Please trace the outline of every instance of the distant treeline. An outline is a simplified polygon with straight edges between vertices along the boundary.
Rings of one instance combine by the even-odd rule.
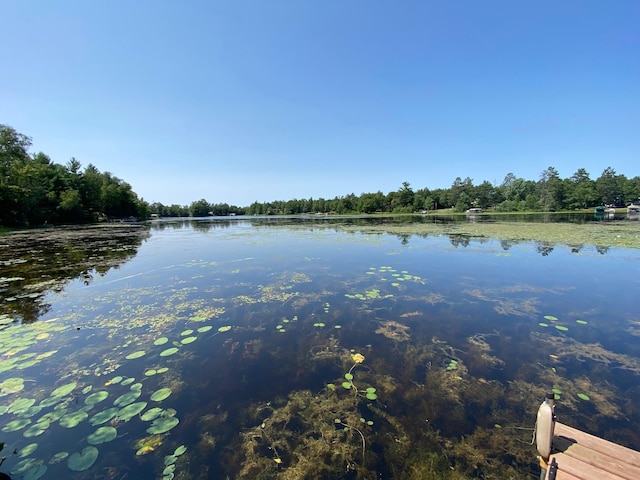
[[[73,158],[65,165],[55,164],[45,153],[30,154],[31,139],[8,126],[0,124],[0,226],[36,226],[48,224],[85,223],[133,217],[146,220],[150,214],[148,204],[136,196],[130,185],[108,172],[101,173],[96,167],[90,164],[82,171],[80,162]]]
[[[73,158],[64,165],[53,163],[45,153],[30,154],[31,139],[6,125],[0,125],[0,226],[27,226],[68,223],[84,223],[133,217],[143,220],[151,216],[172,217],[194,217],[236,215],[285,215],[309,213],[359,214],[364,213],[411,213],[453,208],[460,213],[470,208],[489,209],[500,212],[523,211],[551,211],[585,209],[601,205],[623,206],[640,199],[640,177],[628,178],[608,166],[595,181],[585,169],[579,168],[570,178],[562,179],[554,167],[549,167],[542,172],[538,180],[526,180],[509,172],[499,186],[486,181],[474,186],[472,178],[456,178],[450,188],[429,189],[425,187],[415,190],[405,181],[397,191],[354,194],[327,199],[317,198],[256,202],[243,208],[224,203],[212,204],[203,198],[188,205],[165,205],[157,202],[150,205],[138,197],[129,184],[107,172],[102,173],[91,163],[82,171],[80,162]]]
[[[608,166],[597,179],[593,180],[585,169],[580,168],[570,178],[562,179],[554,167],[547,167],[537,181],[518,178],[512,173],[507,174],[500,185],[494,185],[486,180],[476,186],[470,178],[456,178],[450,188],[429,189],[425,188],[414,190],[407,181],[397,190],[385,194],[379,191],[375,193],[351,194],[330,199],[319,198],[296,199],[284,201],[256,202],[245,208],[241,208],[224,204],[209,204],[204,198],[187,206],[172,205],[168,207],[158,203],[151,204],[151,212],[160,216],[196,216],[240,214],[255,215],[285,215],[309,213],[333,213],[337,214],[389,212],[394,213],[411,213],[453,208],[456,212],[463,212],[470,208],[488,209],[500,212],[527,211],[538,211],[545,212],[565,210],[589,209],[599,205],[624,206],[640,198],[640,177],[636,176],[630,179]]]

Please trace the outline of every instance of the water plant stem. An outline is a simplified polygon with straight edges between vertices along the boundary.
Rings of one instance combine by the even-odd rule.
[[[348,425],[342,422],[339,422],[339,424],[345,427],[350,428],[355,430],[360,434],[362,442],[362,463],[364,467],[365,459],[365,455],[366,443],[365,438],[362,432],[357,428],[350,425]]]

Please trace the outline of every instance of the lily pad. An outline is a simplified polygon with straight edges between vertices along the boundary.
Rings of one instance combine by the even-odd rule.
[[[164,409],[157,407],[156,407],[149,409],[149,410],[140,416],[141,420],[146,421],[151,421],[157,418],[162,414],[163,410]]]
[[[9,422],[1,428],[2,432],[14,432],[19,430],[30,424],[31,420],[27,418],[17,419]]]
[[[56,464],[67,458],[69,456],[68,452],[62,451],[53,455],[49,461],[49,464]]]
[[[560,331],[567,331],[569,330],[566,326],[560,325],[555,325],[555,328]]]
[[[579,393],[577,394],[578,398],[579,398],[585,401],[589,401],[590,399],[590,398],[587,394],[581,393]]]
[[[166,337],[160,337],[154,341],[154,345],[156,346],[160,346],[165,344],[168,342],[168,338]]]
[[[123,407],[133,402],[142,395],[140,390],[130,390],[130,391],[118,397],[114,402],[115,406]]]
[[[104,426],[96,429],[94,433],[90,434],[87,438],[87,442],[92,445],[96,445],[104,443],[111,441],[116,438],[117,434],[117,430],[113,427],[109,426]]]
[[[171,347],[161,352],[159,356],[164,357],[172,355],[178,352],[179,349],[176,347]]]
[[[31,443],[22,448],[18,451],[18,455],[22,458],[26,457],[30,455],[38,448],[38,444],[36,443]]]
[[[46,421],[42,422],[36,423],[30,426],[22,433],[25,438],[32,438],[40,435],[44,433],[50,426],[50,422]]]
[[[13,377],[7,379],[0,383],[0,395],[7,395],[12,393],[16,393],[24,389],[24,379],[17,377]]]
[[[194,342],[197,338],[196,336],[192,336],[184,338],[179,342],[182,344],[189,344]]]
[[[171,389],[169,388],[162,388],[153,393],[150,398],[153,401],[155,401],[159,402],[165,399],[171,395]]]
[[[146,370],[144,373],[145,376],[152,376],[157,374],[157,370],[153,369],[148,369],[150,370]]]
[[[89,422],[92,426],[96,426],[106,422],[110,420],[117,414],[120,409],[117,407],[112,407],[107,409],[92,416]]]
[[[84,403],[87,405],[93,406],[105,400],[108,396],[108,392],[104,391],[98,391],[91,394],[85,398]]]
[[[87,446],[80,453],[78,452],[71,454],[68,459],[68,466],[70,470],[77,471],[84,471],[90,468],[95,462],[98,456],[99,452],[97,448],[93,446]]]
[[[176,417],[161,417],[154,420],[151,425],[146,431],[151,434],[159,434],[167,432],[173,428],[179,423],[179,419]]]
[[[204,333],[212,329],[213,327],[209,325],[201,327],[200,327],[196,330],[200,333]]]
[[[576,323],[582,325],[587,325],[588,323],[587,321],[583,320],[576,320]]]
[[[183,336],[187,336],[191,335],[194,331],[195,330],[189,329],[182,331],[180,335]]]
[[[125,357],[128,361],[129,360],[140,358],[147,354],[146,353],[145,351],[139,350],[141,351],[137,351],[130,354]]]
[[[60,419],[59,423],[61,427],[68,428],[72,428],[77,426],[81,422],[88,418],[88,414],[83,411],[77,411],[75,412],[69,413],[65,415]]]
[[[135,380],[134,376],[126,379],[121,382],[121,385],[126,386],[132,384]]]
[[[20,414],[26,411],[35,404],[36,400],[29,398],[20,398],[12,403],[9,407],[7,413]]]
[[[50,396],[55,397],[59,397],[67,395],[77,386],[77,382],[71,382],[57,388],[52,392]]]
[[[173,455],[177,457],[180,456],[186,452],[187,448],[185,445],[179,445],[175,450]]]
[[[227,332],[227,331],[231,330],[232,327],[228,325],[226,326],[222,326],[218,328],[218,332]]]
[[[48,468],[47,466],[41,463],[34,466],[27,470],[24,475],[23,480],[37,480],[41,478],[47,472]]]
[[[148,402],[137,402],[130,404],[123,408],[117,413],[115,418],[116,420],[127,421],[129,420],[146,408]]]
[[[551,315],[546,315],[543,317],[547,320],[552,321],[556,321],[559,319],[555,316]]]

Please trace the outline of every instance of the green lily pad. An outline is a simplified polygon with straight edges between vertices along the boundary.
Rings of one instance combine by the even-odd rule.
[[[14,432],[19,430],[30,424],[31,420],[27,418],[17,419],[9,422],[1,428],[2,432]]]
[[[142,402],[138,402],[132,403],[123,408],[116,414],[115,419],[123,421],[128,421],[147,407],[147,402]]]
[[[576,323],[582,325],[587,325],[588,323],[587,321],[583,320],[576,320]]]
[[[144,373],[145,376],[152,376],[157,374],[157,370],[153,369],[148,369],[150,370],[146,370]]]
[[[104,443],[111,441],[116,438],[117,434],[117,430],[113,427],[109,426],[104,426],[98,428],[91,434],[87,438],[87,442],[92,445],[96,445]]]
[[[84,420],[88,418],[88,414],[83,411],[77,411],[75,412],[69,413],[65,415],[60,419],[59,423],[61,427],[67,428],[71,428],[75,427]]]
[[[566,326],[560,325],[555,325],[555,328],[560,331],[567,331],[569,330]]]
[[[198,338],[195,336],[191,336],[189,337],[184,338],[179,342],[184,345],[192,343]]]
[[[121,376],[117,376],[106,383],[111,384],[116,384],[120,383],[123,379],[123,377]]]
[[[187,336],[191,335],[194,331],[195,330],[189,329],[182,331],[180,335],[183,336]]]
[[[26,411],[35,404],[36,400],[28,398],[21,398],[14,401],[9,407],[7,413],[20,414]]]
[[[48,397],[39,402],[39,406],[46,408],[55,405],[63,400],[61,397]]]
[[[589,401],[590,399],[590,398],[587,394],[581,393],[579,393],[577,394],[578,398],[579,398],[585,401]]]
[[[177,462],[177,457],[174,455],[168,455],[164,457],[164,465],[167,466],[175,464],[176,460]]]
[[[168,338],[166,337],[161,337],[157,339],[152,343],[156,346],[160,346],[165,344],[168,342]]]
[[[130,354],[125,357],[128,361],[129,360],[140,358],[147,354],[146,353],[145,351],[139,350],[141,351],[136,351]]]
[[[57,388],[52,392],[50,396],[55,397],[59,397],[67,395],[77,386],[77,382],[71,382]]]
[[[31,468],[27,470],[24,474],[23,480],[37,480],[44,476],[48,469],[49,468],[45,465],[41,463],[31,467]]]
[[[556,321],[559,319],[555,316],[551,315],[546,315],[543,317],[547,320],[552,321]]]
[[[200,326],[197,330],[197,332],[202,333],[204,333],[212,329],[213,327],[209,325],[201,327]]]
[[[549,327],[549,324],[544,322],[539,322],[539,326],[544,327]]]
[[[118,397],[114,402],[115,406],[123,407],[133,402],[142,395],[140,390],[130,390],[130,391]]]
[[[130,390],[141,390],[143,385],[141,385],[143,384],[139,382],[130,386]]]
[[[22,433],[25,438],[32,438],[40,435],[44,433],[50,426],[50,422],[46,421],[42,421],[44,422],[39,422],[34,424],[30,426]]]
[[[23,458],[28,456],[32,454],[38,447],[38,443],[31,443],[20,449],[18,452],[19,457]]]
[[[155,407],[150,409],[140,416],[141,420],[146,421],[151,421],[157,418],[162,414],[163,410],[164,409],[157,407]]]
[[[17,463],[11,468],[10,473],[15,475],[19,475],[23,474],[30,469],[39,466],[41,461],[33,458],[26,458],[21,460]]]
[[[150,398],[153,401],[155,401],[159,402],[165,399],[171,395],[171,389],[169,388],[162,388],[153,393]]]
[[[218,332],[226,332],[230,330],[231,330],[232,327],[227,325],[228,326],[222,326],[218,328]]]
[[[375,400],[377,399],[377,395],[374,393],[366,393],[366,398],[370,400]]]
[[[154,420],[151,425],[146,431],[151,434],[159,434],[167,432],[173,428],[179,423],[179,419],[176,417],[161,417]]]
[[[54,464],[60,463],[61,461],[65,459],[69,456],[68,452],[62,451],[57,453],[52,456],[48,463],[53,465]]]
[[[135,380],[134,376],[126,379],[121,382],[121,385],[126,386],[132,384]]]
[[[159,356],[164,357],[172,355],[178,352],[179,349],[176,347],[171,347],[161,352]]]
[[[18,392],[24,390],[24,379],[17,377],[13,377],[7,379],[0,383],[0,391],[2,395],[6,395]]]
[[[86,405],[93,406],[105,400],[108,396],[108,392],[104,391],[98,391],[91,394],[85,398],[84,402]]]
[[[95,462],[98,456],[99,452],[97,448],[93,446],[87,446],[80,453],[76,452],[70,455],[68,459],[68,466],[70,470],[77,471],[84,471],[90,468]]]
[[[180,456],[186,452],[187,448],[185,445],[179,445],[175,450],[173,455],[177,457]]]
[[[170,369],[167,367],[162,367],[157,369],[157,373],[160,374],[164,373]]]
[[[92,385],[88,385],[82,389],[82,394],[86,394],[90,392],[91,391],[93,387]]]
[[[163,471],[163,480],[167,480],[164,478],[174,474],[176,467],[176,465],[175,464],[171,464],[167,466],[166,466]]]
[[[110,420],[117,414],[120,409],[117,407],[112,407],[98,413],[91,417],[89,421],[90,425],[95,426],[102,424]]]
[[[346,382],[342,382],[342,384],[340,384],[344,387],[342,388],[349,389],[350,389],[352,384],[350,382],[344,381]]]

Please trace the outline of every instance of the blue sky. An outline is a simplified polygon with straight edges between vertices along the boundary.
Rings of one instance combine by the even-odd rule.
[[[629,177],[640,175],[640,3],[636,0],[539,0],[535,2],[461,0],[384,2],[375,0],[323,1],[149,1],[0,0],[3,18],[0,41],[4,48],[0,79],[0,121],[33,138],[33,152],[42,151],[62,165],[72,157],[124,179],[148,202],[188,204],[197,199],[246,206],[254,201],[333,196],[397,190],[405,180],[414,188],[448,188],[457,176],[499,184],[507,173],[534,180],[550,165],[564,178],[583,167],[596,179],[608,165]]]

